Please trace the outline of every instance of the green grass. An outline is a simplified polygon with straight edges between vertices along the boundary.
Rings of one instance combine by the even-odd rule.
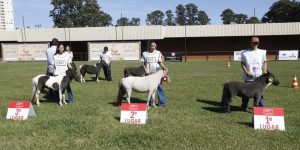
[[[225,61],[193,61],[195,62],[170,63],[166,64],[170,71],[170,76],[173,81],[169,84],[164,84],[164,88],[167,99],[167,108],[150,108],[149,113],[149,118],[146,125],[128,125],[119,123],[120,109],[108,103],[116,99],[118,83],[122,76],[122,69],[126,66],[138,66],[138,62],[114,62],[112,66],[113,82],[109,82],[102,80],[98,83],[94,82],[88,82],[84,83],[72,82],[72,89],[75,96],[75,103],[60,107],[55,103],[46,102],[41,103],[40,107],[34,106],[37,116],[24,121],[10,121],[5,119],[7,109],[7,105],[10,100],[31,99],[32,87],[31,79],[36,75],[45,73],[47,64],[42,62],[14,63],[0,63],[0,149],[300,149],[300,118],[300,92],[290,88],[292,78],[294,71],[300,76],[300,61],[269,61],[269,69],[276,74],[281,83],[279,87],[270,86],[265,93],[266,106],[285,108],[285,115],[286,131],[266,131],[254,130],[249,124],[252,119],[252,114],[234,110],[231,114],[216,114],[221,96],[223,83],[232,80],[241,80],[242,71],[238,62],[233,62],[232,67],[228,69]],[[133,97],[145,99],[148,95],[133,93]],[[233,101],[232,106],[240,106],[241,102],[240,97]],[[77,66],[86,63],[93,64],[93,62],[76,62]],[[85,80],[90,80],[92,76],[88,75]],[[253,102],[249,101],[251,107]],[[41,101],[46,101],[43,97]],[[103,71],[100,76],[103,77]]]

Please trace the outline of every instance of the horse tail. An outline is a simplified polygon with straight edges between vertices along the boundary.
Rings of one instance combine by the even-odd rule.
[[[33,88],[32,93],[32,97],[31,102],[35,104],[36,104],[36,98],[37,86],[36,82],[37,84],[36,79],[36,78],[35,76],[32,80]]]
[[[227,100],[228,102],[229,100],[228,101],[228,96],[229,92],[228,94],[229,88],[228,90],[229,86],[228,88],[228,83],[225,83],[223,87],[223,90],[221,102],[221,109],[222,113],[224,111],[226,111],[226,104],[228,104]]]
[[[124,87],[120,81],[118,95],[117,100],[117,104],[120,105],[121,105],[123,96],[124,96]]]
[[[127,77],[127,68],[125,68],[124,71],[124,78]]]

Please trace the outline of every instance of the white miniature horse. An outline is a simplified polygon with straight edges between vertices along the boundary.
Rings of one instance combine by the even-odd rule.
[[[144,77],[140,77],[130,76],[122,79],[120,82],[119,90],[118,95],[118,100],[117,100],[119,104],[121,103],[122,99],[125,94],[127,95],[126,100],[127,98],[128,103],[130,103],[130,99],[132,91],[132,90],[137,92],[144,93],[148,92],[147,105],[148,106],[149,106],[149,102],[152,95],[153,101],[153,106],[155,106],[156,108],[155,101],[155,93],[159,84],[161,83],[163,78],[167,78],[166,79],[169,84],[170,80],[167,70],[161,70],[155,73]]]
[[[32,101],[34,103],[38,105],[38,107],[40,103],[39,100],[39,95],[41,91],[45,88],[46,88],[59,91],[59,105],[62,106],[62,102],[64,102],[65,105],[66,103],[65,98],[64,91],[70,83],[72,79],[75,79],[76,81],[80,81],[79,77],[76,71],[76,67],[75,64],[72,64],[72,69],[67,70],[66,72],[66,76],[62,76],[60,75],[56,76],[40,75],[37,76],[32,79],[33,86]]]

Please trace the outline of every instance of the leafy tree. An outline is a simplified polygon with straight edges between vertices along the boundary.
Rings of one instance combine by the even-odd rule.
[[[107,14],[102,11],[100,11],[100,8],[96,0],[85,0],[84,2],[84,6],[83,4],[80,10],[79,8],[79,12],[76,17],[76,19],[72,22],[74,22],[74,26],[79,27],[94,27],[103,26],[107,26],[111,24],[111,17]]]
[[[164,24],[169,26],[173,26],[176,25],[174,18],[173,12],[171,10],[167,10],[165,13],[166,17],[165,21],[164,19]]]
[[[259,23],[260,23],[259,19],[256,17],[250,17],[247,21],[246,23],[250,24]]]
[[[163,25],[164,21],[163,18],[164,20],[164,13],[162,11],[158,10],[157,10],[155,11],[154,11],[149,14],[147,14],[146,24],[149,25]]]
[[[102,11],[100,11],[101,16],[100,17],[102,21],[101,22],[101,26],[109,26],[114,25],[112,23],[112,19],[110,15]]]
[[[222,17],[223,24],[230,24],[234,22],[235,14],[232,10],[228,8],[229,9],[225,9],[220,16]]]
[[[283,22],[300,22],[300,2],[298,1],[292,0],[294,1],[286,0],[281,0],[272,4],[272,6],[270,7],[268,12],[266,13],[265,14],[262,19],[262,22],[272,22],[276,23]]]
[[[117,25],[120,26],[139,26],[140,24],[140,18],[132,18],[130,19],[126,17],[121,17],[121,18],[117,20]]]
[[[51,5],[53,5],[53,10],[50,11],[50,17],[52,17],[54,24],[55,27],[83,27],[87,26],[91,27],[98,26],[107,26],[111,25],[111,19],[110,15],[100,10],[100,6],[98,4],[96,0],[70,0],[66,1],[62,0],[51,0]]]
[[[210,20],[211,20],[208,16],[205,11],[199,11],[198,14],[198,21],[200,25],[205,25],[210,24]]]
[[[129,23],[130,26],[140,26],[140,18],[131,18],[130,22]]]
[[[175,19],[177,24],[180,25],[185,25],[186,23],[186,16],[185,18],[186,11],[185,7],[181,4],[179,4],[176,8],[176,17]]]
[[[188,25],[195,25],[199,24],[198,21],[197,16],[198,18],[198,6],[192,3],[187,4],[185,5],[186,15],[185,14],[186,18],[186,21]]]
[[[245,24],[247,22],[248,16],[245,14],[239,13],[241,14],[235,14],[234,17],[234,23],[239,24]]]
[[[126,17],[121,17],[121,18],[117,20],[117,25],[120,26],[127,26],[131,23],[129,23],[129,19]]]

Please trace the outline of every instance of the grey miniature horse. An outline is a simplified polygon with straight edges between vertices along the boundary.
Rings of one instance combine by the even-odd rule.
[[[138,76],[142,77],[146,75],[146,73],[144,67],[145,66],[141,66],[139,67],[126,67],[124,70],[124,77],[133,76]]]
[[[80,68],[80,80],[81,82],[85,82],[85,81],[84,77],[86,73],[91,74],[96,74],[96,81],[99,82],[99,75],[100,71],[103,66],[101,62],[96,63],[98,64],[92,65],[82,65],[78,68]]]
[[[223,93],[221,103],[221,111],[222,113],[226,112],[230,112],[230,103],[236,96],[250,98],[254,98],[254,107],[258,106],[258,101],[259,99],[262,95],[265,89],[271,84],[275,85],[275,86],[279,85],[279,81],[275,78],[275,75],[270,72],[267,72],[256,79],[252,82],[246,82],[248,83],[237,81],[233,81],[225,83],[223,89]]]

